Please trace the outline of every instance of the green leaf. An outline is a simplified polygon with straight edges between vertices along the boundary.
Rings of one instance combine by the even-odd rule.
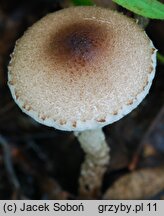
[[[158,52],[157,55],[157,59],[158,59],[160,63],[164,64],[164,55],[163,55]]]
[[[73,5],[84,5],[85,7],[85,5],[89,6],[90,5],[94,5],[93,1],[91,0],[73,0],[71,1],[75,4]]]
[[[145,17],[156,19],[164,19],[164,4],[163,4],[156,0],[112,0],[116,3],[129,10],[134,12],[135,13]]]

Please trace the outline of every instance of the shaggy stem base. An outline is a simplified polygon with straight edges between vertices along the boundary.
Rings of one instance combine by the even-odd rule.
[[[86,154],[85,159],[82,165],[81,169],[81,173],[79,181],[79,194],[80,198],[82,198],[91,199],[99,196],[103,178],[105,171],[106,173],[107,166],[109,163],[109,147],[106,142],[104,133],[103,133],[102,129],[97,129],[95,130],[90,130],[75,134],[77,137],[80,143],[82,148]]]

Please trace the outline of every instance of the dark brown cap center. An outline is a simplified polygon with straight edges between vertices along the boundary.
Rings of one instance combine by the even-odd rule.
[[[66,26],[60,30],[58,32],[55,36],[54,41],[55,42],[51,44],[51,50],[53,53],[55,49],[55,55],[60,61],[64,62],[68,62],[77,66],[81,66],[83,67],[94,62],[104,51],[106,38],[107,38],[107,32],[104,26],[102,26],[98,23],[93,22],[89,21],[83,21],[83,23],[77,23]]]
[[[78,58],[88,58],[91,52],[93,52],[94,48],[94,42],[92,38],[90,37],[89,32],[86,32],[81,31],[77,32],[74,32],[68,36],[66,37],[65,42],[65,47],[67,52],[70,52],[70,54],[76,56]]]

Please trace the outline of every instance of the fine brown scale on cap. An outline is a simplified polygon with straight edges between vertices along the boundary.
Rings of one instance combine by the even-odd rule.
[[[17,41],[8,69],[8,84],[15,101],[24,112],[32,117],[37,121],[41,123],[58,129],[71,131],[81,131],[101,127],[118,120],[136,108],[138,105],[148,93],[155,74],[156,56],[156,50],[151,41],[142,29],[137,25],[135,21],[115,11],[97,7],[71,7],[48,15],[40,20],[27,30],[23,36]]]

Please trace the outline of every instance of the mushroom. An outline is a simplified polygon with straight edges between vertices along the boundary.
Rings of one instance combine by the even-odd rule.
[[[8,84],[15,101],[22,110],[24,112],[40,123],[60,130],[69,131],[74,131],[82,147],[86,154],[86,158],[82,167],[80,181],[80,196],[93,198],[95,194],[99,193],[103,176],[109,163],[109,147],[106,142],[102,127],[117,121],[137,107],[148,93],[155,74],[156,56],[156,50],[144,30],[139,27],[134,20],[114,11],[108,9],[97,7],[72,7],[47,15],[27,30],[24,34],[17,42],[10,61],[8,69]]]

